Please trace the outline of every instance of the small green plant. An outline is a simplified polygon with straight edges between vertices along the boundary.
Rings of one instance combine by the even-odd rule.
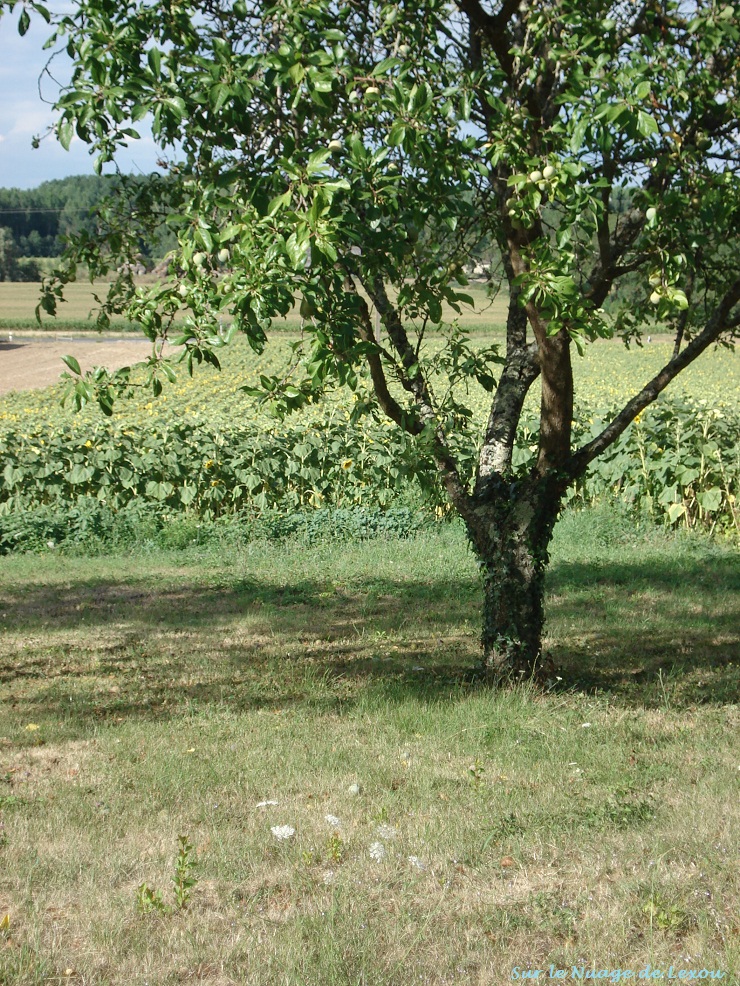
[[[602,803],[589,803],[584,807],[582,815],[583,821],[588,825],[596,827],[603,827],[607,825],[612,825],[619,829],[625,829],[652,821],[655,817],[655,805],[650,793],[644,798],[632,788],[616,790]]]
[[[658,672],[658,684],[664,708],[666,711],[670,710],[671,704],[671,698],[666,686],[666,681],[664,677],[662,668],[660,668]]]
[[[196,863],[194,856],[194,848],[186,835],[179,835],[178,840],[179,848],[172,879],[174,886],[174,907],[167,905],[163,898],[161,891],[153,889],[146,883],[141,883],[137,889],[137,908],[141,914],[148,914],[155,911],[164,914],[170,914],[177,910],[182,910],[186,908],[193,888],[198,882],[192,871]]]
[[[167,913],[169,910],[162,897],[161,891],[154,890],[145,883],[141,883],[137,889],[137,908],[141,914],[148,914],[154,911],[161,913]]]
[[[335,831],[328,837],[326,845],[326,853],[328,860],[334,863],[340,863],[344,854],[344,844],[339,832]]]
[[[650,928],[657,928],[662,931],[677,932],[685,929],[689,921],[686,911],[676,904],[669,902],[660,892],[653,891],[647,901],[643,906],[642,910],[648,919]]]
[[[481,848],[481,853],[484,853],[490,845],[499,845],[521,834],[525,831],[525,826],[513,811],[498,820],[486,838]]]
[[[179,835],[178,839],[179,849],[173,879],[176,908],[184,909],[188,904],[192,889],[197,883],[197,878],[192,874],[196,861],[194,857],[194,848],[186,835]]]
[[[471,784],[477,789],[480,785],[482,781],[485,768],[480,759],[476,757],[475,761],[468,768],[468,777]]]

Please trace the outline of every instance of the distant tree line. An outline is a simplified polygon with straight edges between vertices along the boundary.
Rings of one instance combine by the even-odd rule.
[[[55,258],[62,254],[68,237],[84,232],[94,235],[98,230],[98,207],[103,200],[121,190],[121,180],[116,176],[75,176],[46,182],[33,189],[0,188],[0,280],[36,281],[41,279],[42,265],[37,262],[41,258]],[[174,240],[164,229],[156,245],[142,243],[142,262],[149,267],[174,244]]]
[[[61,256],[68,238],[84,231],[92,235],[98,231],[98,207],[105,198],[118,193],[127,194],[119,177],[89,175],[46,181],[34,189],[0,188],[0,280],[27,281],[41,281],[44,265],[37,262],[41,258],[55,258]],[[489,276],[496,284],[504,279],[500,253],[495,243],[479,230],[470,231],[470,268],[482,264],[489,272]],[[141,240],[141,261],[146,266],[153,266],[176,242],[175,236],[163,226],[156,245]],[[629,208],[632,194],[629,188],[618,188],[610,205],[615,216]],[[621,294],[630,292],[632,284],[620,284]],[[127,184],[137,180],[128,177]],[[545,217],[554,221],[555,216]]]

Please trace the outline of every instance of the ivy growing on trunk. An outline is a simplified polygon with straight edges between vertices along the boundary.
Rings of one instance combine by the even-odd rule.
[[[101,214],[100,231],[77,237],[57,278],[46,285],[41,307],[50,314],[81,261],[94,278],[118,272],[99,317],[125,311],[151,339],[150,382],[156,392],[173,370],[162,349],[166,340],[184,346],[186,366],[213,361],[238,331],[259,351],[274,319],[299,302],[306,323],[287,374],[262,381],[261,396],[288,413],[337,386],[355,388],[361,371],[370,375],[375,398],[357,410],[387,417],[417,440],[421,458],[432,454],[448,498],[463,519],[485,574],[484,666],[491,679],[535,671],[541,660],[544,576],[550,539],[565,492],[677,375],[715,343],[731,343],[740,324],[740,210],[738,101],[740,6],[731,0],[543,0],[263,0],[127,0],[75,0],[57,15],[40,0],[4,0],[1,10],[19,10],[22,34],[33,15],[45,16],[54,31],[49,46],[64,48],[74,63],[73,81],[58,94],[56,136],[65,147],[76,136],[89,143],[100,171],[115,161],[117,150],[149,126],[162,155],[161,175],[126,183]],[[573,353],[617,335],[630,344],[658,326],[674,335],[674,355],[652,380],[635,381],[635,394],[597,436],[578,448],[573,441]],[[478,242],[496,243],[509,304],[505,347],[474,344],[454,322],[443,326],[429,347],[429,328],[469,304],[464,267]],[[166,278],[154,287],[138,288],[125,265],[164,221],[178,238]],[[511,457],[525,400],[534,386],[540,393],[539,449],[534,463],[517,469]],[[106,411],[126,378],[99,373],[71,380],[77,402],[97,398]],[[467,387],[483,387],[492,397],[484,433],[476,434],[464,397]]]

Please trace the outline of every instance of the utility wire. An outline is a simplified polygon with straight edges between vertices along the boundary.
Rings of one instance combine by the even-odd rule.
[[[86,212],[94,207],[89,205],[88,207],[58,208],[51,208],[7,209],[0,209],[0,215],[38,214],[51,213],[60,214],[64,212]]]

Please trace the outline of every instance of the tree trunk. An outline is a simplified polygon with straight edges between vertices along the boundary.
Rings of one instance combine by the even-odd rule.
[[[554,484],[541,481],[527,491],[500,488],[493,497],[488,490],[487,502],[479,504],[475,512],[478,521],[475,531],[469,530],[472,543],[483,568],[485,592],[482,635],[484,676],[493,684],[538,676],[543,667],[542,642],[544,623],[544,581],[548,558],[548,550],[562,495],[552,488]]]

